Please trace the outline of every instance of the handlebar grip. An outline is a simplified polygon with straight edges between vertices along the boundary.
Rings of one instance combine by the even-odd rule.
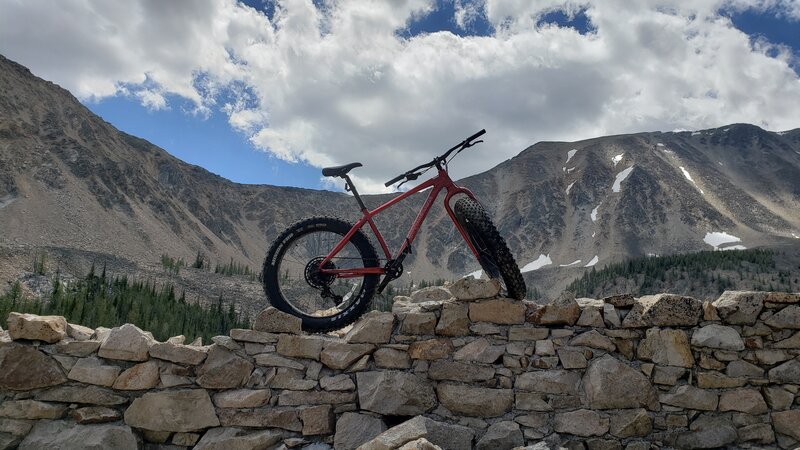
[[[468,143],[476,139],[486,133],[486,131],[487,130],[483,129],[471,136],[464,141]]]
[[[402,174],[385,183],[385,186],[388,187],[394,184],[399,181],[406,176],[406,174]]]

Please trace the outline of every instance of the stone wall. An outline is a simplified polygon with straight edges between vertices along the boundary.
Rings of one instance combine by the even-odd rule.
[[[350,329],[335,336],[302,334],[297,319],[270,308],[260,313],[252,330],[232,330],[229,336],[216,336],[212,345],[185,344],[180,336],[161,344],[133,325],[95,330],[66,323],[62,317],[42,317],[12,313],[6,331],[0,332],[0,448],[163,448],[232,449],[279,448],[338,449],[501,449],[527,446],[534,449],[765,448],[797,448],[800,434],[800,293],[727,292],[713,303],[667,294],[637,298],[621,295],[599,300],[563,296],[545,306],[497,298],[498,285],[469,278],[448,287],[429,288],[396,299],[393,313],[370,312]]]

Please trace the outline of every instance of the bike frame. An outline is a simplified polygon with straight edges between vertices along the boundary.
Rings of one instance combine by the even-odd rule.
[[[474,255],[479,260],[479,253],[474,247],[465,231],[458,222],[450,206],[450,201],[456,194],[463,194],[477,201],[473,193],[469,190],[455,184],[450,178],[445,168],[437,165],[438,175],[370,211],[364,206],[361,211],[363,216],[349,231],[318,266],[323,267],[338,254],[356,233],[368,224],[376,237],[388,261],[398,258],[405,252],[410,252],[410,247],[435,201],[443,189],[446,191],[444,206],[450,218]],[[373,220],[374,217],[395,204],[428,188],[432,188],[425,202],[416,217],[402,245],[393,259],[390,250]],[[370,267],[354,269],[320,269],[321,273],[333,274],[341,278],[353,278],[368,275],[379,275],[388,273],[385,267]]]

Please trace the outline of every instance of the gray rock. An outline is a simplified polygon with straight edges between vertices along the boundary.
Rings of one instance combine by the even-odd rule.
[[[160,378],[159,368],[157,362],[151,360],[147,362],[138,364],[126,370],[119,375],[114,382],[113,388],[119,390],[140,390],[151,389],[158,385]]]
[[[498,279],[477,279],[470,276],[458,280],[449,287],[450,292],[458,301],[470,301],[497,297],[500,293],[501,286]]]
[[[330,391],[351,391],[355,389],[355,385],[349,374],[340,374],[339,375],[327,377],[320,378],[320,387],[325,390]]]
[[[766,401],[770,408],[775,411],[780,411],[789,409],[794,401],[794,394],[780,387],[775,386],[763,387],[763,394]]]
[[[614,351],[616,348],[615,344],[607,337],[594,330],[590,330],[590,331],[582,333],[571,339],[570,344],[572,346],[582,346],[599,349],[607,351]]]
[[[125,324],[120,327],[116,327],[110,330],[101,342],[98,354],[101,358],[142,362],[147,360],[149,355],[149,348],[156,343],[152,336],[131,324]]]
[[[525,442],[522,432],[519,425],[512,421],[501,421],[491,425],[483,436],[478,442],[476,446],[476,450],[486,450],[505,449],[523,446]]]
[[[331,405],[318,405],[305,408],[300,411],[300,419],[303,424],[302,431],[302,436],[308,436],[329,435],[334,433],[334,426],[335,416]]]
[[[513,324],[521,324],[525,322],[526,310],[526,306],[520,302],[513,299],[502,299],[484,300],[469,304],[469,317],[472,322],[483,322],[506,325]]]
[[[298,361],[288,358],[283,357],[273,353],[265,353],[263,354],[259,354],[254,357],[257,365],[271,367],[284,367],[299,370],[304,370],[305,366]]]
[[[554,431],[561,433],[566,433],[582,437],[597,436],[603,436],[609,429],[609,419],[602,416],[595,411],[584,409],[580,409],[575,411],[555,414],[554,423]]]
[[[334,450],[353,450],[384,432],[387,428],[383,421],[379,418],[369,415],[350,412],[345,412],[336,423],[336,428],[334,438]]]
[[[68,374],[68,378],[75,381],[109,387],[113,385],[121,370],[119,366],[106,365],[99,359],[95,357],[82,358],[77,361]]]
[[[691,297],[669,294],[646,295],[636,300],[632,309],[622,322],[622,327],[629,328],[633,327],[672,326],[695,326],[703,315],[702,302]]]
[[[371,344],[350,344],[342,342],[334,342],[325,346],[320,355],[320,361],[328,367],[337,370],[343,370],[349,367],[355,362],[365,355],[371,353],[376,347]]]
[[[217,407],[224,408],[257,408],[266,405],[271,397],[271,389],[238,389],[219,392],[214,395],[213,400]]]
[[[719,401],[719,411],[737,411],[755,415],[766,413],[769,409],[762,395],[758,390],[752,389],[737,389],[723,392],[722,391]]]
[[[0,389],[24,391],[52,386],[66,382],[67,378],[62,371],[59,363],[35,348],[15,343],[7,343],[0,346]]]
[[[576,371],[558,370],[549,370],[545,371],[537,371],[525,372],[517,376],[514,387],[518,390],[554,394],[575,395],[579,394],[578,387],[580,383],[580,373]]]
[[[681,367],[665,366],[656,366],[653,371],[652,379],[655,384],[672,386],[676,384],[679,379],[686,373],[686,369]]]
[[[404,372],[390,371],[372,372],[361,372],[356,374],[357,382],[359,403],[362,409],[386,415],[413,415],[422,414],[436,407],[436,397],[432,386],[428,380],[421,376]]]
[[[253,364],[249,361],[236,355],[220,345],[212,345],[208,352],[208,356],[203,364],[197,371],[197,384],[205,388],[217,389],[234,388],[240,387],[246,382],[254,368]]]
[[[461,336],[469,334],[469,330],[470,320],[468,316],[469,307],[467,304],[455,303],[446,303],[442,305],[441,315],[438,324],[436,325],[435,332],[437,335],[450,336]]]
[[[101,406],[92,406],[75,409],[71,412],[70,416],[79,424],[90,424],[99,423],[114,422],[120,419],[121,415],[118,410]]]
[[[523,411],[551,411],[553,408],[548,402],[545,394],[535,393],[530,393],[518,391],[515,394],[515,409]]]
[[[204,347],[200,347],[188,345],[169,343],[155,343],[150,347],[149,352],[151,357],[187,365],[197,365],[203,362],[207,355],[208,349]]]
[[[455,414],[473,417],[499,417],[512,410],[514,402],[514,391],[510,389],[493,389],[443,383],[439,383],[436,390],[439,402]]]
[[[281,408],[267,407],[269,408],[249,409],[220,409],[218,413],[219,424],[224,427],[269,428],[279,428],[291,431],[301,431],[303,426],[299,416],[299,410],[292,408]]]
[[[763,307],[766,293],[762,292],[736,291],[725,291],[713,304],[723,321],[730,324],[753,325],[758,317]]]
[[[36,396],[37,400],[52,401],[66,403],[90,404],[106,406],[115,406],[127,403],[128,398],[115,394],[113,391],[96,386],[65,386],[51,389],[40,392]]]
[[[125,423],[132,427],[155,431],[188,432],[211,427],[218,427],[220,423],[215,413],[214,407],[207,392],[202,389],[150,392],[146,393],[141,397],[135,399],[124,414]]]
[[[67,323],[63,316],[39,316],[31,314],[23,314],[15,312],[10,312],[7,321],[9,335],[14,340],[22,339],[31,340],[38,340],[50,343],[59,342],[67,336]]]
[[[471,450],[474,435],[474,431],[468,427],[440,422],[421,416],[417,416],[386,431],[362,446],[359,450],[387,450],[399,448],[407,443],[421,439],[425,439],[437,446],[450,450]]]
[[[244,329],[231,329],[229,333],[230,337],[235,340],[244,342],[266,344],[273,344],[278,341],[279,335],[277,334],[254,330]]]
[[[800,357],[799,357],[780,365],[774,368],[769,371],[769,380],[773,383],[786,383],[797,384],[800,379]]]
[[[536,341],[546,339],[550,332],[549,328],[541,327],[519,326],[511,326],[508,331],[508,341]]]
[[[394,314],[390,312],[383,312],[373,311],[366,314],[354,324],[352,329],[345,335],[345,340],[350,343],[366,343],[381,344],[389,342],[394,323]]]
[[[85,341],[91,339],[95,332],[95,330],[91,328],[75,324],[67,323],[67,335],[72,339],[76,341]]]
[[[324,404],[341,404],[354,402],[357,395],[353,392],[338,392],[316,391],[288,391],[284,390],[279,396],[278,403],[279,406],[300,406]]]
[[[38,422],[20,444],[19,450],[36,450],[48,448],[64,450],[103,450],[112,448],[116,450],[136,450],[138,446],[137,439],[129,426],[105,424],[101,425],[79,425],[66,421],[51,421],[43,420]]]
[[[420,303],[434,301],[446,301],[454,298],[453,294],[451,293],[449,289],[441,286],[433,286],[425,288],[416,291],[411,294],[411,298],[414,303]]]
[[[690,432],[678,433],[675,446],[680,449],[692,449],[715,448],[723,447],[736,441],[737,437],[737,431],[730,421],[723,417],[701,416],[690,425]]]
[[[460,361],[473,361],[486,364],[494,364],[505,352],[505,345],[494,345],[484,338],[479,338],[465,345],[460,349],[454,353],[453,358]]]
[[[283,312],[273,307],[268,307],[260,312],[256,317],[253,326],[253,330],[258,331],[272,333],[284,333],[301,334],[302,321],[299,317]]]
[[[757,366],[742,360],[737,360],[729,363],[726,370],[726,374],[731,377],[738,378],[759,378],[764,376],[764,370]]]
[[[714,324],[710,324],[695,331],[692,336],[691,342],[693,346],[705,347],[724,350],[740,351],[746,347],[739,333],[732,327]]]
[[[751,442],[763,444],[770,444],[775,442],[775,435],[772,426],[767,423],[760,423],[742,427],[737,430],[738,438],[739,442]]]
[[[433,380],[445,380],[467,382],[485,381],[493,378],[496,370],[492,367],[469,363],[465,363],[456,361],[449,361],[439,360],[431,363],[428,372],[428,377]]]
[[[194,450],[242,450],[265,449],[277,444],[282,438],[282,434],[276,430],[248,431],[236,428],[215,428],[206,432],[194,448]]]
[[[585,355],[581,351],[573,349],[561,348],[556,351],[560,361],[564,369],[581,369],[586,368],[588,364]]]
[[[776,432],[793,438],[800,441],[800,427],[797,426],[800,424],[800,410],[795,409],[786,411],[774,412],[771,415],[773,425]]]
[[[653,422],[647,411],[641,408],[637,409],[622,410],[611,416],[610,427],[610,433],[617,438],[644,437],[648,435],[652,432]]]
[[[62,341],[58,343],[57,348],[58,352],[64,354],[79,357],[85,357],[90,355],[98,350],[100,345],[99,341],[86,340],[88,341]]]
[[[546,325],[574,325],[577,321],[581,313],[580,307],[576,301],[573,293],[569,292],[564,292],[558,298],[547,304],[542,306],[533,304],[528,304],[531,306],[527,320],[532,323]]]
[[[11,419],[29,419],[33,420],[40,419],[57,419],[63,417],[66,411],[66,406],[62,405],[46,403],[41,401],[24,399],[22,400],[7,400],[0,404],[0,417]]]
[[[800,329],[800,306],[792,305],[784,308],[764,321],[770,327],[782,329]]]
[[[658,395],[656,391],[644,374],[609,355],[606,355],[592,361],[583,378],[583,386],[588,404],[591,408],[601,409],[635,408],[644,407],[650,410],[660,410]]]
[[[431,339],[420,341],[415,341],[410,344],[408,349],[408,353],[411,358],[417,360],[436,360],[448,357],[453,352],[454,348],[450,340],[443,338]]]
[[[699,389],[695,387],[687,385],[681,385],[672,393],[661,394],[660,398],[660,402],[667,405],[690,409],[698,410],[713,411],[717,409],[719,397],[714,391]]]
[[[652,328],[647,330],[646,334],[646,338],[641,341],[638,348],[638,354],[639,358],[659,364],[689,368],[693,367],[694,361],[688,338],[685,332],[681,330]]]
[[[435,312],[415,312],[406,314],[404,315],[400,331],[402,334],[421,335],[433,335],[435,329],[437,320]]]
[[[411,363],[410,358],[407,352],[391,348],[379,348],[373,355],[377,367],[391,369],[405,369],[410,367]]]

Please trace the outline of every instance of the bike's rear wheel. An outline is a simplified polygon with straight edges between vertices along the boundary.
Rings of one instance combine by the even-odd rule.
[[[500,279],[501,283],[508,297],[520,300],[526,297],[526,288],[524,280],[512,254],[483,207],[477,201],[467,197],[457,200],[452,211],[461,226],[466,232],[472,244],[480,254],[479,261],[484,272],[488,277]]]
[[[304,330],[318,332],[339,329],[353,322],[365,312],[376,289],[380,275],[367,275],[351,278],[341,278],[335,275],[320,273],[320,264],[350,230],[352,225],[340,219],[321,217],[303,220],[290,227],[274,241],[266,256],[263,268],[263,280],[265,292],[271,304],[278,309],[301,318]],[[358,230],[335,257],[325,265],[325,269],[357,269],[380,266],[374,247],[362,232]]]

